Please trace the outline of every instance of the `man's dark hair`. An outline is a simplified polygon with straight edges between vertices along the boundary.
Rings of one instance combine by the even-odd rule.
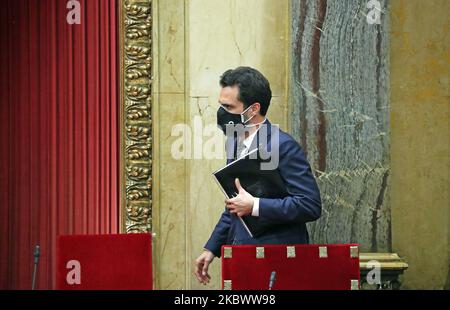
[[[238,100],[242,101],[244,105],[244,109],[248,108],[251,105],[256,102],[260,103],[261,107],[260,111],[261,115],[265,116],[269,107],[272,95],[269,82],[259,71],[250,67],[242,67],[242,66],[235,69],[231,69],[224,72],[220,79],[220,84],[222,87],[233,86],[237,85],[239,88]]]

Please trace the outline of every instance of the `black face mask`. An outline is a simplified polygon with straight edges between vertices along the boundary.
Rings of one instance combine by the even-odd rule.
[[[228,112],[226,109],[221,106],[218,110],[217,113],[217,124],[220,129],[224,132],[225,135],[226,131],[226,126],[229,125],[234,125],[242,123],[241,120],[241,114],[236,114]]]
[[[250,106],[241,113],[237,113],[237,114],[229,112],[224,108],[222,106],[218,108],[217,115],[217,124],[220,129],[226,134],[226,126],[229,125],[234,125],[241,124],[245,126],[245,125],[253,116],[246,120],[244,120],[244,114],[250,107]]]

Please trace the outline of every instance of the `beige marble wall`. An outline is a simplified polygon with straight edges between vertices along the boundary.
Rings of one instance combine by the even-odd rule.
[[[175,289],[220,288],[220,260],[216,258],[211,268],[213,282],[205,287],[199,285],[193,274],[193,261],[201,252],[223,209],[223,196],[210,174],[224,164],[225,158],[175,160],[170,153],[172,143],[178,138],[170,136],[172,125],[185,122],[194,130],[195,122],[215,127],[220,75],[227,69],[245,65],[257,68],[270,80],[273,96],[272,104],[268,116],[273,123],[280,124],[282,129],[287,129],[287,111],[286,96],[287,92],[288,36],[288,0],[160,0],[154,2],[154,77],[154,93],[155,103],[153,107],[155,137],[154,146],[154,173],[153,230],[157,234],[155,248],[155,285],[161,289]],[[199,135],[192,135],[191,155],[198,155],[208,147],[207,143],[217,142],[223,148],[223,138],[218,129],[203,133],[203,141],[198,140]]]
[[[155,289],[183,289],[186,285],[186,270],[187,262],[185,257],[186,247],[186,224],[185,220],[187,208],[186,197],[187,182],[186,177],[186,162],[174,159],[171,155],[171,146],[176,138],[171,136],[171,131],[174,124],[185,122],[186,115],[185,48],[185,8],[183,0],[164,0],[160,1],[153,1],[153,16],[154,20],[153,39],[153,103],[152,107],[153,137],[153,204],[152,217],[153,231],[156,235],[154,239],[154,275]]]
[[[189,5],[189,30],[188,34],[189,54],[189,117],[200,116],[205,123],[215,124],[216,120],[217,103],[219,90],[218,78],[225,70],[242,65],[247,65],[257,68],[269,79],[274,98],[270,110],[270,119],[284,127],[286,123],[286,99],[287,11],[287,1],[272,0],[268,1],[260,0],[247,1],[237,0],[232,1],[190,0]],[[224,160],[190,160],[190,177],[188,222],[188,258],[194,260],[212,231],[223,209],[223,195],[211,178],[211,172],[223,165]],[[218,259],[212,264],[212,288],[220,288],[220,260]],[[201,288],[196,279],[191,275],[188,285],[189,288]]]
[[[391,4],[390,16],[391,20],[391,66],[390,70],[391,88],[391,160],[392,246],[393,250],[408,261],[409,267],[404,276],[403,289],[441,289],[449,285],[450,249],[450,237],[449,166],[449,83],[450,61],[449,20],[450,2],[446,0],[423,1],[419,0],[393,0]]]

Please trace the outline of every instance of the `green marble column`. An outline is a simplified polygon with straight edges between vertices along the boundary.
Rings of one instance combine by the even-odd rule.
[[[390,167],[389,162],[389,14],[388,1],[380,0],[380,23],[369,23],[366,15],[372,10],[366,7],[368,0],[291,0],[291,97],[290,101],[291,117],[290,122],[292,133],[301,144],[311,164],[320,187],[323,204],[322,218],[308,226],[313,243],[361,243],[361,251],[379,252],[391,251],[390,209],[389,196]]]

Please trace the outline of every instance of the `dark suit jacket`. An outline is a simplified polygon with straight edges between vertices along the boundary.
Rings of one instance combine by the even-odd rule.
[[[205,247],[212,252],[215,256],[220,257],[221,246],[227,244],[252,244],[256,245],[271,244],[302,244],[309,243],[309,238],[306,226],[307,222],[317,220],[321,214],[321,200],[319,190],[309,164],[301,147],[291,136],[272,124],[267,119],[265,123],[267,130],[259,130],[253,141],[249,151],[259,146],[260,149],[269,153],[277,147],[279,151],[279,161],[278,170],[285,183],[289,195],[282,199],[276,199],[260,198],[259,209],[259,222],[267,228],[265,232],[253,238],[249,235],[236,215],[231,215],[226,207]],[[232,162],[236,148],[236,139],[230,138],[226,142],[227,163]]]

